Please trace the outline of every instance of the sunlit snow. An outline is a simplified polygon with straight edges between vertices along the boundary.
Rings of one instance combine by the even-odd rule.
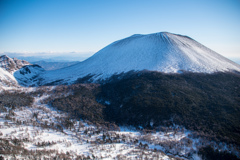
[[[52,82],[61,79],[65,82],[71,82],[76,80],[80,77],[83,77],[89,75],[94,75],[93,80],[98,79],[104,79],[109,77],[114,74],[118,74],[123,72],[127,72],[133,70],[137,71],[146,70],[163,72],[168,73],[180,73],[183,71],[198,72],[211,73],[220,71],[224,72],[233,70],[240,71],[240,65],[233,62],[188,37],[165,32],[158,33],[145,35],[134,35],[124,39],[114,42],[101,50],[88,59],[75,65],[59,70],[46,72],[41,77],[44,83]]]

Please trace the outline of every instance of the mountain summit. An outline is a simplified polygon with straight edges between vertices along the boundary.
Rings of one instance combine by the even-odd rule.
[[[69,67],[53,71],[49,71],[45,72],[40,76],[43,84],[54,82],[65,83],[71,83],[80,78],[91,75],[92,76],[92,80],[103,79],[110,77],[115,74],[123,73],[134,70],[135,71],[147,70],[152,71],[157,71],[167,73],[180,73],[183,71],[205,73],[223,72],[232,71],[240,71],[240,66],[206,47],[189,37],[165,32],[161,32],[159,33],[149,34],[145,35],[137,34],[121,40],[112,43],[99,51],[91,57],[84,61],[76,64]]]
[[[88,59],[85,63],[98,66],[92,72],[98,74],[98,73],[109,74],[124,72],[132,70],[147,70],[163,72],[168,73],[175,73],[181,71],[181,70],[195,72],[204,72],[209,73],[221,71],[240,70],[240,66],[211,50],[192,39],[186,36],[178,35],[165,32],[156,33],[145,35],[134,35],[130,37],[115,42],[104,48]]]

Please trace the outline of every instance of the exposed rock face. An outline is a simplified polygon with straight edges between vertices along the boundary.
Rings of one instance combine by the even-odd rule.
[[[0,67],[3,68],[9,72],[12,73],[21,68],[24,66],[28,65],[32,65],[30,63],[24,60],[20,60],[16,58],[11,58],[5,55],[1,55],[3,56],[0,56]]]
[[[10,87],[14,85],[19,85],[30,86],[38,80],[38,76],[43,72],[45,71],[43,68],[38,65],[33,65],[28,62],[24,60],[20,60],[16,58],[11,58],[5,55],[1,56],[0,57],[0,86],[6,86]]]

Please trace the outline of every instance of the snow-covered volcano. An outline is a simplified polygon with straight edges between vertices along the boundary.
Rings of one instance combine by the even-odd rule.
[[[54,71],[45,72],[41,77],[43,79],[42,84],[62,80],[62,82],[72,82],[81,77],[94,74],[93,79],[103,79],[111,76],[112,75],[133,70],[137,71],[146,70],[163,72],[168,73],[175,73],[183,71],[211,73],[221,71],[231,71],[233,70],[240,71],[240,66],[215,52],[202,45],[196,41],[186,36],[179,35],[166,32],[164,32],[145,35],[138,34],[112,43],[96,53],[93,56],[82,62],[72,66]]]

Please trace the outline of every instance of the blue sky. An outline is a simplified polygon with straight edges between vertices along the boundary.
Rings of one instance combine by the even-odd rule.
[[[94,53],[114,41],[136,34],[145,34],[165,31],[189,36],[213,50],[227,57],[240,57],[240,0],[145,0],[0,0],[0,53],[11,52],[23,53],[27,55],[33,55],[38,53],[46,52],[50,54],[73,52],[80,54]]]

